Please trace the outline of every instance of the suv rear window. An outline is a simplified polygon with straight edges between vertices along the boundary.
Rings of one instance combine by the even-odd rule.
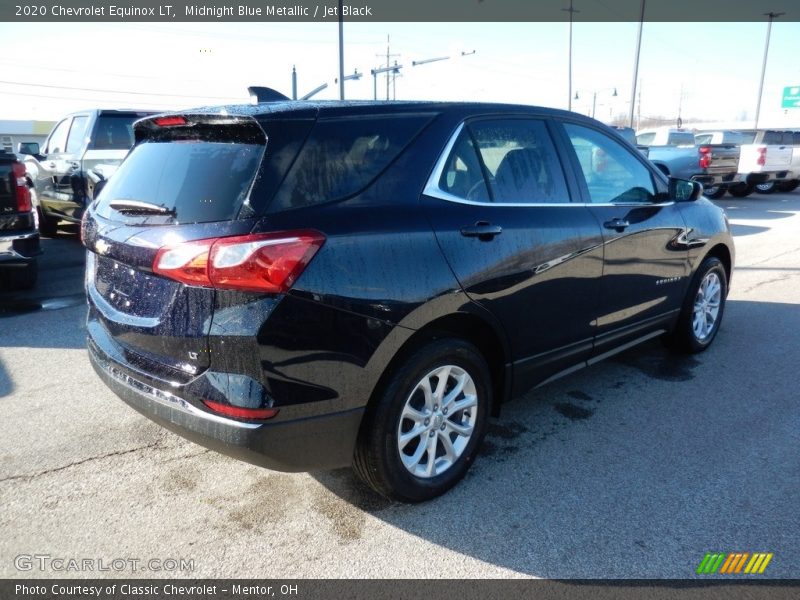
[[[100,216],[116,220],[143,219],[142,215],[135,216],[125,215],[108,206],[112,200],[133,200],[157,205],[174,212],[173,219],[179,223],[209,222],[236,219],[243,205],[261,161],[265,145],[259,144],[227,143],[195,140],[145,142],[135,147],[99,195],[97,212]]]
[[[321,120],[317,122],[271,206],[271,211],[303,207],[346,198],[363,190],[391,163],[431,119],[433,115],[401,114],[397,115],[380,115],[356,118]]]

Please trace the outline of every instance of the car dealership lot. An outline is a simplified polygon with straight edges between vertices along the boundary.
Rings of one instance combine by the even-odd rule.
[[[800,192],[717,201],[730,213],[737,245],[737,263],[721,332],[710,351],[689,358],[668,355],[656,340],[514,400],[492,424],[482,454],[463,483],[439,499],[417,506],[390,503],[357,484],[347,470],[309,475],[273,473],[217,455],[160,428],[126,406],[95,377],[84,349],[81,249],[75,236],[45,239],[39,286],[31,293],[0,299],[0,455],[0,577],[108,576],[279,577],[690,577],[706,552],[773,552],[766,576],[797,577],[800,546],[796,493],[800,486],[800,409],[797,402],[797,358],[800,354]],[[14,557],[35,554],[67,559],[93,559],[94,572],[42,570]],[[130,558],[141,568],[181,559],[193,561],[193,569],[132,572]],[[125,570],[96,571],[116,559],[128,559]]]

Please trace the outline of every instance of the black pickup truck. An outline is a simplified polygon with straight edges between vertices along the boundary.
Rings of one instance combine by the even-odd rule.
[[[31,192],[26,179],[25,166],[12,154],[0,151],[0,290],[34,287],[38,273],[37,256],[41,253],[37,220],[33,209]]]

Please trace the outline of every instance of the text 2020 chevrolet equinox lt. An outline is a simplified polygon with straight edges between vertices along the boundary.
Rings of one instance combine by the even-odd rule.
[[[81,233],[87,252],[88,348],[96,372],[122,399],[154,421],[198,443],[269,469],[296,471],[353,466],[356,473],[379,493],[404,501],[422,501],[443,493],[463,477],[475,457],[488,421],[511,396],[657,335],[688,353],[706,349],[719,329],[735,255],[725,213],[702,198],[700,184],[666,178],[626,141],[599,122],[571,113],[534,107],[484,104],[274,102],[150,116],[135,123],[135,148],[86,212]]]

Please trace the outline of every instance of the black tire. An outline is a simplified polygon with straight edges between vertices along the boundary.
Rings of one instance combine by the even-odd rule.
[[[748,196],[753,192],[754,188],[753,184],[741,183],[736,184],[728,187],[728,192],[733,196],[738,198],[742,198]]]
[[[754,185],[755,191],[761,194],[771,194],[776,191],[777,187],[777,182],[773,181]]]
[[[703,195],[707,198],[713,200],[718,199],[724,196],[727,190],[727,186],[719,184],[714,186],[704,187]]]
[[[781,182],[778,187],[779,191],[784,192],[791,192],[795,190],[800,184],[800,180],[796,179]]]
[[[23,266],[3,267],[0,271],[0,279],[8,283],[0,287],[10,290],[20,290],[33,288],[37,282],[38,276],[38,263],[35,259]]]
[[[716,337],[723,315],[728,290],[726,271],[721,261],[715,257],[706,257],[697,270],[688,289],[681,312],[674,330],[664,338],[665,343],[674,350],[689,354],[702,352],[708,348]],[[706,278],[714,276],[719,284],[718,312],[709,330],[702,336],[697,334],[694,326],[695,304],[698,300],[702,300],[701,286]]]
[[[391,499],[406,502],[421,502],[442,495],[461,480],[476,457],[478,448],[485,433],[492,392],[491,379],[486,361],[474,346],[460,339],[446,338],[432,341],[406,358],[392,374],[380,394],[367,409],[356,446],[353,465],[356,475],[377,492]],[[441,416],[444,408],[437,405],[428,408],[440,409],[437,414],[421,406],[418,411],[432,417],[423,422],[402,417],[407,403],[415,409],[414,402],[420,402],[425,397],[418,387],[425,379],[431,384],[431,375],[438,369],[453,365],[470,376],[478,403],[476,407],[453,411],[446,417]],[[406,447],[415,455],[420,451],[417,467],[436,465],[441,459],[445,464],[441,473],[420,477],[404,464],[400,454],[413,461],[399,446],[399,436],[404,426],[408,424],[419,426],[420,434],[412,436]],[[455,423],[464,426],[464,418],[473,419],[471,435],[462,441],[457,433],[440,434],[456,416]],[[454,444],[462,444],[460,453],[447,467],[448,457],[444,454],[443,435]],[[423,445],[429,445],[428,437],[434,440],[433,462]],[[467,400],[467,396],[462,392],[455,397],[457,401]],[[446,392],[456,380],[448,377]],[[430,402],[437,401],[434,394]]]
[[[47,237],[55,237],[57,234],[59,220],[46,215],[40,206],[38,209],[37,207],[39,223],[39,230],[41,234]]]

